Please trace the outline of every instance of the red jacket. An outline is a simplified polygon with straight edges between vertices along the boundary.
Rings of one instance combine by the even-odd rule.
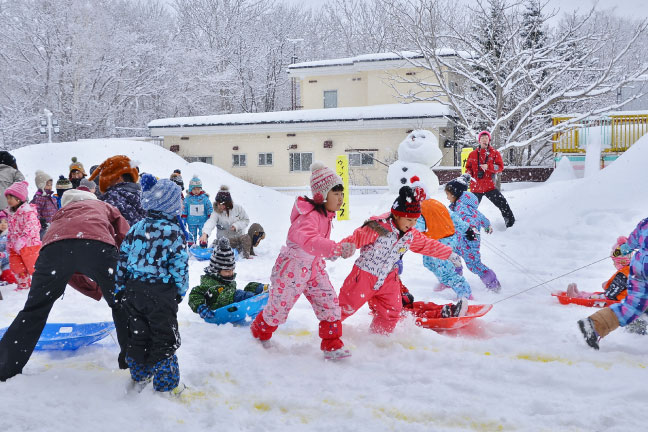
[[[74,239],[95,240],[119,247],[130,227],[117,208],[100,200],[84,200],[70,203],[60,209],[55,215],[43,239],[42,247],[55,242],[67,239]]]
[[[500,153],[490,145],[486,149],[482,149],[481,146],[474,150],[470,153],[466,162],[466,171],[470,174],[473,179],[470,190],[475,193],[485,193],[495,189],[494,175],[504,170],[503,161]],[[478,166],[486,163],[488,166],[485,172]],[[483,175],[480,179],[478,174],[481,171]]]

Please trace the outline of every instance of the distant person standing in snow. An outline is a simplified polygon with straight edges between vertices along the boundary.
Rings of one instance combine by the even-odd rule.
[[[72,157],[72,162],[69,167],[69,173],[68,178],[72,184],[74,189],[78,188],[82,179],[86,177],[86,173],[84,167],[82,163],[78,161],[76,157]]]
[[[102,193],[99,199],[108,203],[118,208],[121,213],[131,226],[145,217],[146,213],[142,207],[141,202],[141,198],[142,192],[141,187],[137,182],[139,178],[138,171],[132,162],[127,156],[122,155],[118,155],[109,158],[95,169],[88,180],[93,180],[99,176],[99,188]]]
[[[233,203],[228,186],[222,185],[216,196],[215,202],[214,211],[203,227],[203,232],[199,242],[204,243],[208,242],[208,235],[217,227],[217,238],[226,237],[230,239],[246,234],[245,230],[249,224],[249,217],[241,205]]]
[[[41,226],[40,236],[42,240],[48,226],[59,207],[57,198],[53,193],[53,178],[43,171],[37,170],[35,176],[35,182],[37,187],[37,191],[32,199],[30,203],[36,208]]]
[[[25,179],[24,175],[18,170],[15,158],[7,151],[0,151],[0,210],[6,209],[8,205],[5,197],[4,192],[10,185]]]
[[[107,303],[111,307],[119,344],[122,349],[120,367],[125,368],[126,325],[125,316],[114,300],[115,272],[118,256],[117,248],[130,228],[126,221],[114,207],[98,200],[95,195],[85,191],[70,189],[62,196],[62,207],[56,214],[43,240],[43,245],[36,263],[30,293],[24,306],[12,323],[0,342],[0,382],[20,373],[30,357],[42,332],[55,301],[63,295],[68,283],[76,272],[86,275],[97,283]]]
[[[191,180],[188,189],[189,193],[184,201],[182,216],[192,237],[191,243],[196,242],[203,233],[203,227],[205,223],[211,215],[213,211],[213,207],[208,194],[203,190],[201,180],[195,175]]]
[[[506,227],[512,227],[515,221],[514,216],[506,199],[499,190],[495,187],[495,175],[503,171],[503,160],[501,154],[495,148],[490,145],[491,141],[491,134],[487,131],[481,131],[478,136],[479,147],[471,152],[468,157],[466,164],[466,172],[470,174],[472,178],[470,189],[476,196],[480,203],[484,194],[500,211],[505,221]]]
[[[603,338],[620,326],[624,327],[633,322],[643,314],[648,308],[648,218],[644,218],[628,237],[627,242],[621,244],[613,254],[615,256],[629,256],[634,252],[630,260],[630,270],[627,282],[627,296],[620,302],[600,310],[587,318],[578,321],[578,325],[588,345],[595,349],[599,350],[599,340]]]

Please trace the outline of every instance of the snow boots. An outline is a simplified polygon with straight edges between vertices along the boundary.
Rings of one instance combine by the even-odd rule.
[[[603,308],[584,320],[579,320],[578,323],[580,329],[588,345],[595,349],[599,349],[598,341],[602,338],[606,336],[614,330],[619,327],[619,321],[615,313],[609,308]]]
[[[461,317],[466,315],[468,308],[468,304],[461,298],[455,305],[449,304],[443,306],[441,311],[441,315],[443,318],[456,317]]]
[[[321,344],[321,349],[324,353],[325,360],[336,360],[351,356],[350,352],[344,345],[341,339],[342,333],[342,325],[341,320],[331,322],[327,321],[320,321],[319,328],[319,335],[322,339]]]
[[[485,284],[488,289],[498,294],[501,290],[501,285],[497,278],[497,277],[493,271],[489,269],[481,278],[482,282]]]
[[[253,322],[250,327],[251,332],[254,338],[258,339],[262,342],[267,341],[271,338],[273,333],[277,330],[278,326],[273,326],[269,324],[264,320],[262,311],[257,316]]]

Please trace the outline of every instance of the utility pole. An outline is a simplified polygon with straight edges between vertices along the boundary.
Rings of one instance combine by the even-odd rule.
[[[53,113],[46,108],[42,109],[46,118],[41,117],[40,124],[40,134],[48,134],[48,143],[52,143],[52,132],[57,134],[61,131],[58,124],[58,120],[52,119]]]
[[[294,76],[291,76],[291,110],[296,110],[297,106],[297,100],[296,79]],[[304,41],[303,37],[298,39],[286,39],[293,44],[293,53],[291,59],[291,65],[297,63],[298,58],[296,54],[296,45],[298,42],[302,42]]]

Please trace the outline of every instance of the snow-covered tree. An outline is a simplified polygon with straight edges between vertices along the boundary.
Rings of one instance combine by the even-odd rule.
[[[452,5],[430,0],[383,0],[387,10],[407,37],[411,47],[423,53],[424,59],[408,59],[412,64],[429,70],[435,79],[419,80],[420,93],[402,95],[412,100],[434,101],[450,106],[456,114],[457,125],[469,132],[466,141],[473,142],[475,132],[483,128],[491,129],[495,146],[503,148],[532,146],[531,153],[514,152],[514,163],[535,163],[549,156],[550,135],[590,114],[602,113],[620,107],[627,101],[600,103],[607,96],[616,94],[617,90],[648,70],[648,62],[629,69],[624,60],[631,56],[638,40],[646,34],[647,22],[643,21],[633,26],[631,35],[622,38],[612,31],[611,26],[590,26],[596,15],[594,9],[585,15],[574,14],[563,20],[558,27],[551,29],[546,22],[553,16],[545,13],[545,5],[533,0],[527,1],[526,8],[522,10],[520,3],[509,0],[476,0],[468,15],[455,20],[447,20],[444,26],[429,26],[428,22],[441,16]],[[569,103],[584,103],[597,100],[598,105],[570,122],[553,128],[549,117],[560,112]],[[614,40],[615,49],[612,55],[601,56]],[[448,55],[450,48],[455,55]]]

